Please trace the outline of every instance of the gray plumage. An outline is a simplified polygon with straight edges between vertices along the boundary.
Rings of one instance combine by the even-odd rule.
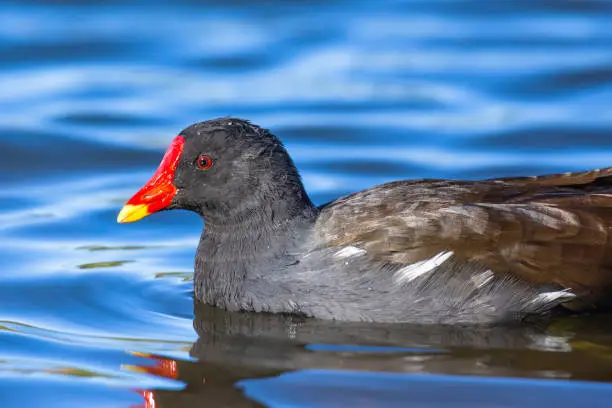
[[[377,186],[317,207],[310,201],[291,158],[279,140],[268,131],[241,119],[224,118],[191,125],[180,133],[185,138],[184,149],[173,180],[177,193],[168,209],[188,209],[201,215],[206,225],[195,258],[195,295],[200,301],[230,310],[298,314],[310,317],[351,321],[433,323],[489,323],[514,320],[545,313],[562,304],[577,311],[606,305],[612,281],[610,246],[609,182],[612,169],[537,177],[487,180],[476,182],[440,180],[398,181]],[[201,153],[210,156],[215,164],[204,172],[193,164]]]

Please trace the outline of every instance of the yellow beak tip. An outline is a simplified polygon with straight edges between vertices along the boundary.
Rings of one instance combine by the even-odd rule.
[[[131,205],[127,204],[122,208],[117,217],[117,223],[128,223],[137,221],[145,217],[150,214],[148,210],[148,206],[144,204],[135,205]]]

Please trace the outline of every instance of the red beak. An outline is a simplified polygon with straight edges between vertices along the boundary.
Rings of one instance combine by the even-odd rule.
[[[134,222],[163,209],[170,205],[177,190],[173,184],[176,168],[183,152],[184,144],[184,137],[179,135],[175,137],[165,154],[157,170],[148,182],[127,202],[118,215],[117,220],[118,223]]]

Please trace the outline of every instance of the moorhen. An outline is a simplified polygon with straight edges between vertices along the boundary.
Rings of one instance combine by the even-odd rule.
[[[223,118],[194,124],[175,137],[151,180],[129,200],[118,216],[118,223],[133,222],[159,210],[184,209],[198,213],[206,224],[196,252],[194,286],[197,300],[230,310],[298,314],[309,317],[353,321],[460,324],[504,322],[549,314],[554,310],[587,311],[609,307],[612,293],[612,168],[552,175],[467,181],[428,179],[390,182],[355,193],[317,207],[309,199],[293,161],[277,137],[269,131],[242,119]]]

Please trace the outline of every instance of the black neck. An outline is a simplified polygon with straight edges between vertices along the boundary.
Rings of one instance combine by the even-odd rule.
[[[230,236],[248,236],[252,234],[258,235],[267,232],[273,232],[288,224],[315,216],[318,211],[308,197],[305,195],[298,197],[293,196],[272,198],[267,200],[262,200],[257,203],[246,203],[239,207],[224,211],[216,207],[214,215],[201,214],[208,234],[226,239]]]
[[[240,303],[244,298],[244,282],[248,277],[264,276],[272,270],[293,263],[292,255],[316,219],[318,211],[305,194],[300,200],[275,199],[265,202],[258,208],[250,208],[234,212],[234,216],[229,219],[212,219],[204,217],[205,227],[196,256],[196,265],[195,288],[197,297],[208,303],[232,309],[241,309]]]

